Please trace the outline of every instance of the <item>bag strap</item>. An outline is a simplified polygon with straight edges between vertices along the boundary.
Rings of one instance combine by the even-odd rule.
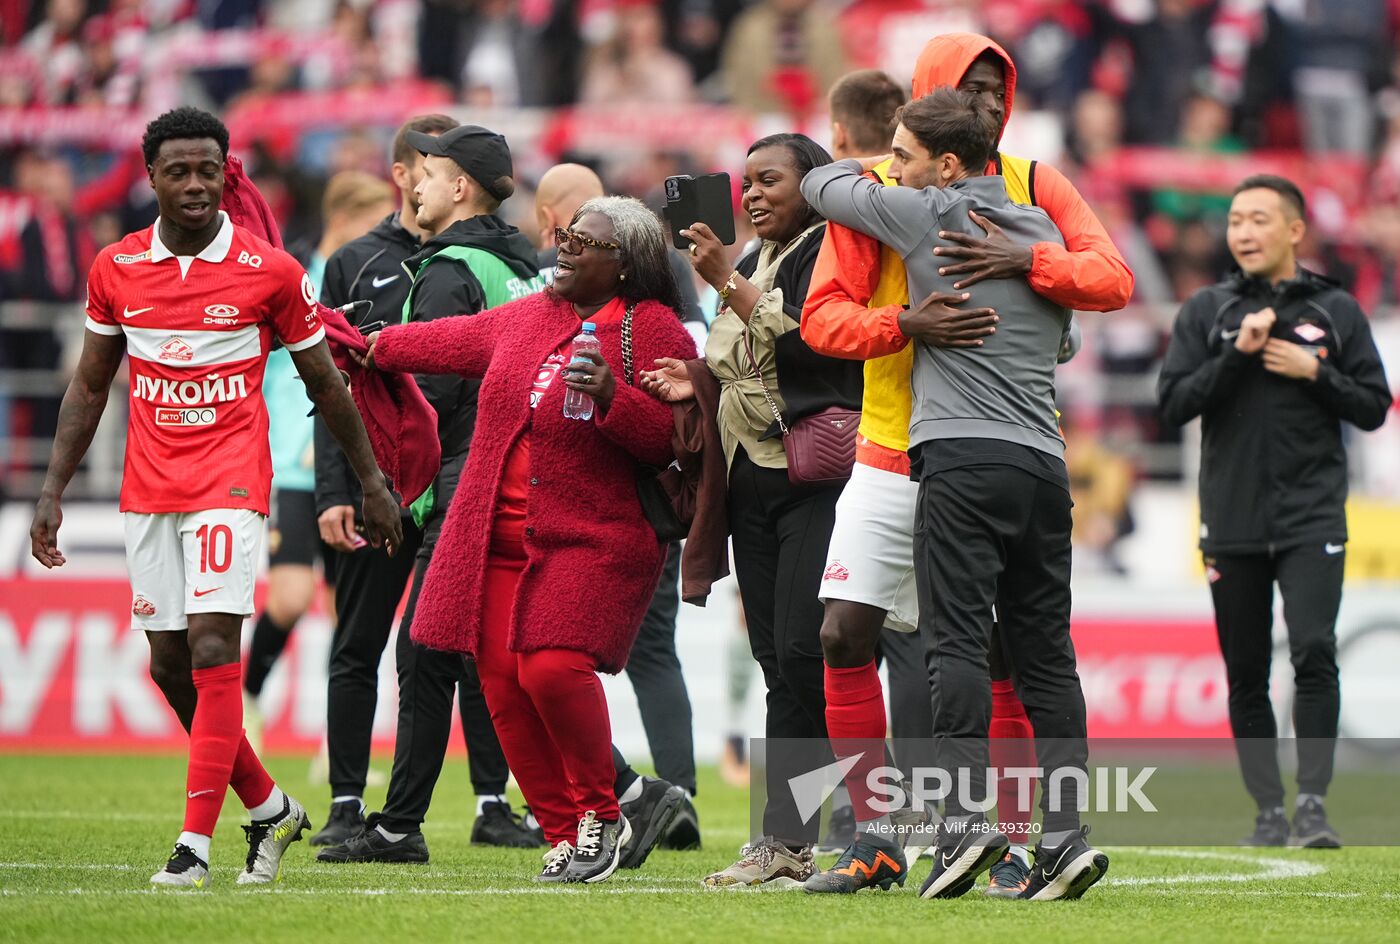
[[[634,302],[626,307],[622,322],[621,333],[624,380],[628,386],[635,386],[633,379],[633,334],[632,330],[633,316],[636,306]]]
[[[746,325],[741,336],[753,375],[757,379],[764,397],[784,437],[790,435],[790,429],[784,421],[767,384],[757,364],[750,340],[749,332]]]

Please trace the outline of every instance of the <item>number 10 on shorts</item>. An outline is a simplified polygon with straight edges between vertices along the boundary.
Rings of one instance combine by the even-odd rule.
[[[225,573],[231,565],[233,548],[233,537],[231,529],[227,525],[221,524],[214,525],[204,524],[196,530],[196,536],[200,543],[200,573]]]

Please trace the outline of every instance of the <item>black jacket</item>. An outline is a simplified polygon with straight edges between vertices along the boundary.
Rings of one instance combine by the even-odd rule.
[[[814,352],[802,338],[800,328],[795,327],[777,338],[775,345],[775,363],[779,387],[786,409],[784,420],[789,424],[833,406],[860,411],[863,392],[863,362],[826,356]],[[780,263],[774,284],[783,294],[783,307],[786,314],[800,325],[804,302],[809,289],[813,268],[826,231],[824,225],[814,230]],[[735,269],[746,278],[751,277],[757,268],[759,250],[755,248],[738,261]],[[760,438],[767,439],[781,435],[781,428],[774,422]]]
[[[1239,275],[1195,293],[1178,314],[1157,390],[1165,422],[1179,427],[1198,415],[1202,418],[1202,449],[1200,473],[1201,549],[1209,553],[1262,553],[1300,544],[1346,541],[1347,462],[1340,421],[1371,431],[1382,425],[1392,399],[1366,315],[1353,297],[1322,277],[1301,269],[1296,279],[1275,286]],[[1259,356],[1242,355],[1233,343],[1245,315],[1272,306],[1278,317],[1270,336],[1309,347],[1320,359],[1318,378],[1312,382],[1293,380],[1266,371]]]
[[[484,289],[467,264],[458,260],[439,260],[419,271],[420,264],[449,246],[461,246],[482,249],[493,253],[524,281],[538,276],[537,250],[518,229],[491,214],[456,222],[423,243],[420,249],[404,262],[401,271],[418,276],[413,284],[411,322],[422,322],[450,316],[478,313],[488,305]],[[469,380],[455,374],[439,375],[414,375],[418,385],[438,415],[438,432],[442,450],[442,467],[434,483],[436,514],[445,513],[465,463],[475,423],[480,380]],[[400,323],[398,314],[390,323]]]
[[[338,307],[352,301],[371,300],[374,306],[360,317],[363,323],[398,324],[411,281],[401,264],[421,247],[418,238],[402,226],[397,209],[365,235],[341,247],[327,260],[321,287],[321,301],[329,307]],[[359,514],[362,500],[358,479],[343,452],[318,413],[315,426],[316,503],[318,515],[333,506],[352,505]]]

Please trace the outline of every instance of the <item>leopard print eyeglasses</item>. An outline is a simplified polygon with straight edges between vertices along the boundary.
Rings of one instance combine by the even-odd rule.
[[[555,233],[556,243],[560,248],[564,248],[571,253],[580,253],[584,247],[607,250],[620,250],[620,244],[608,241],[597,240],[580,233],[560,227],[555,227]]]

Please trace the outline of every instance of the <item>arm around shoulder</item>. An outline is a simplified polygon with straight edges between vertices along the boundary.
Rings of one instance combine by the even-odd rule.
[[[1038,294],[1064,307],[1087,311],[1114,311],[1125,307],[1131,298],[1135,282],[1133,274],[1100,220],[1070,181],[1054,167],[1037,161],[1035,179],[1035,200],[1061,232],[1065,246],[1043,241],[1033,246],[1029,284]]]
[[[897,319],[902,306],[894,305],[871,309],[865,304],[874,294],[880,279],[880,244],[870,237],[835,223],[829,223],[813,269],[810,285],[802,310],[801,329],[803,340],[817,353],[835,357],[863,360],[898,352],[909,342],[898,330]]]

